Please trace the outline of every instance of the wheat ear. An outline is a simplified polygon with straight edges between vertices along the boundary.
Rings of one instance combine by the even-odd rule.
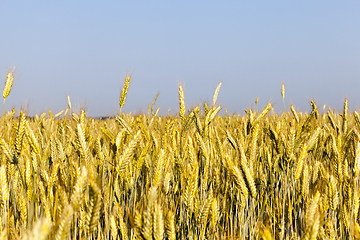
[[[5,115],[5,101],[9,94],[11,90],[13,84],[14,76],[13,78],[13,73],[14,69],[13,71],[10,72],[10,71],[7,73],[6,78],[5,86],[3,90],[4,106],[4,117]]]
[[[153,236],[155,240],[162,240],[164,236],[164,226],[163,211],[161,207],[157,204],[155,204],[155,206],[153,214]]]
[[[67,99],[68,108],[71,109],[71,107],[70,94],[69,96],[68,94]]]
[[[6,168],[4,165],[0,167],[0,177],[1,191],[2,197],[1,195],[2,200],[7,201],[9,198],[8,182],[7,179]]]
[[[178,87],[179,93],[179,100],[180,112],[179,114],[182,119],[184,119],[185,115],[186,108],[185,107],[184,92],[183,88],[181,85]]]
[[[166,234],[169,240],[175,240],[176,238],[175,220],[175,215],[170,209],[167,214],[166,220],[166,224],[165,226],[166,230]]]
[[[252,197],[255,198],[257,193],[255,182],[248,166],[247,165],[247,161],[245,153],[243,148],[241,144],[239,144],[240,160],[240,164],[242,172],[243,172],[246,183],[247,186]]]
[[[297,113],[293,105],[290,106],[291,111],[294,116],[295,119],[298,124],[299,122],[299,118]]]
[[[285,99],[285,85],[286,84],[282,83],[281,88],[281,94],[283,99],[284,107],[284,112],[286,112],[285,102],[284,97]]]
[[[344,111],[342,116],[343,120],[342,130],[344,134],[345,133],[347,132],[347,123],[348,107],[348,102],[347,98],[345,98],[344,105]]]
[[[219,91],[221,87],[222,83],[221,81],[216,88],[216,89],[213,96],[213,107],[215,107]]]
[[[71,205],[72,204],[68,204],[62,212],[60,220],[60,223],[56,233],[55,238],[56,240],[67,239],[69,238],[71,222],[72,222],[72,218],[74,211]]]
[[[86,168],[84,167],[82,167],[81,172],[79,168],[77,172],[77,179],[71,198],[72,205],[74,206],[74,210],[77,210],[83,200],[83,192],[85,187],[87,183],[88,177],[88,172]]]
[[[127,93],[130,83],[131,77],[129,76],[127,76],[125,80],[124,85],[122,89],[119,101],[120,109],[121,110],[125,102]]]

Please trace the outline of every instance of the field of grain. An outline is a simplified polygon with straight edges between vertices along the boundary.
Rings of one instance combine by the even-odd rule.
[[[17,118],[14,111],[6,113],[0,120],[0,239],[216,239],[360,239],[359,213],[360,131],[360,120],[357,112],[348,113],[347,100],[340,114],[330,111],[320,115],[315,103],[311,102],[312,110],[310,114],[298,112],[291,105],[291,112],[275,113],[270,103],[259,112],[249,109],[245,115],[218,115],[221,108],[215,103],[221,84],[215,91],[212,104],[205,104],[190,110],[186,109],[183,87],[179,87],[179,113],[175,116],[158,116],[151,103],[147,114],[135,115],[120,112],[116,117],[100,120],[86,117],[86,111],[73,112],[68,98],[68,109],[56,115],[45,114],[31,118],[21,111]],[[129,76],[120,95],[120,110],[124,105],[130,80]],[[4,105],[11,86],[6,95],[4,90]]]

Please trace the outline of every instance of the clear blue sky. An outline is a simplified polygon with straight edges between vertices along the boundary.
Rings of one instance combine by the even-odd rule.
[[[278,102],[276,111],[284,110],[279,87],[283,81],[286,86],[286,104],[292,102],[298,110],[307,111],[311,109],[309,101],[314,99],[321,109],[323,104],[340,110],[347,95],[351,110],[359,110],[360,103],[360,1],[6,1],[0,2],[0,71],[5,79],[6,68],[16,67],[16,83],[6,102],[8,112],[13,105],[19,110],[21,106],[29,106],[30,114],[41,113],[50,109],[54,113],[67,107],[66,96],[70,93],[73,106],[78,109],[85,104],[90,116],[106,116],[116,114],[119,110],[119,94],[127,71],[132,73],[132,81],[123,111],[146,112],[156,93],[160,92],[156,107],[161,107],[161,112],[165,114],[169,108],[174,113],[179,109],[177,87],[180,83],[184,85],[186,106],[190,107],[205,101],[211,102],[214,90],[219,82],[223,82],[217,102],[231,112],[244,113],[244,109],[254,105],[254,101],[259,95],[259,108],[264,107],[268,101]]]

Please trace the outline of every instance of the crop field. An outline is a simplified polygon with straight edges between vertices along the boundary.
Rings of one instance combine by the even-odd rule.
[[[321,115],[313,101],[311,113],[298,112],[292,105],[289,112],[275,113],[271,103],[259,111],[248,109],[244,115],[219,115],[220,107],[215,103],[222,83],[216,88],[212,103],[186,110],[183,87],[179,86],[179,113],[173,116],[159,116],[153,108],[155,101],[149,105],[148,113],[137,115],[122,112],[131,78],[127,77],[119,99],[120,111],[115,118],[101,119],[88,118],[85,111],[76,112],[71,109],[71,102],[68,98],[68,108],[59,114],[46,113],[30,118],[22,110],[17,118],[14,111],[6,113],[0,119],[0,239],[233,239],[360,239],[359,213],[360,131],[360,118],[357,112],[349,113],[347,99],[340,114],[330,110]],[[4,102],[11,89],[5,86],[3,94]],[[12,77],[11,71],[7,76],[7,86]],[[281,92],[284,99],[285,90],[284,85]]]

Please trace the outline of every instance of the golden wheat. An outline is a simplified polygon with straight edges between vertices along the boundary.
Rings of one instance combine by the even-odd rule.
[[[360,122],[358,112],[350,113],[347,99],[340,115],[330,110],[321,115],[314,102],[310,102],[312,110],[310,114],[301,113],[291,104],[289,112],[278,114],[271,110],[273,105],[269,102],[260,113],[255,109],[247,109],[245,115],[220,115],[221,107],[217,105],[217,97],[221,86],[220,82],[214,93],[211,105],[198,106],[187,113],[183,86],[179,87],[179,113],[174,116],[161,116],[153,109],[157,96],[146,114],[133,115],[120,112],[116,117],[98,120],[87,117],[85,110],[67,116],[63,110],[54,115],[45,113],[31,118],[21,111],[17,117],[14,110],[0,121],[0,239],[219,239],[356,239],[360,237],[359,216],[360,195],[359,188],[360,156]],[[127,76],[120,97],[120,110],[124,105],[130,80]],[[282,85],[281,95],[285,104],[285,86]],[[69,96],[67,109],[72,109]]]

